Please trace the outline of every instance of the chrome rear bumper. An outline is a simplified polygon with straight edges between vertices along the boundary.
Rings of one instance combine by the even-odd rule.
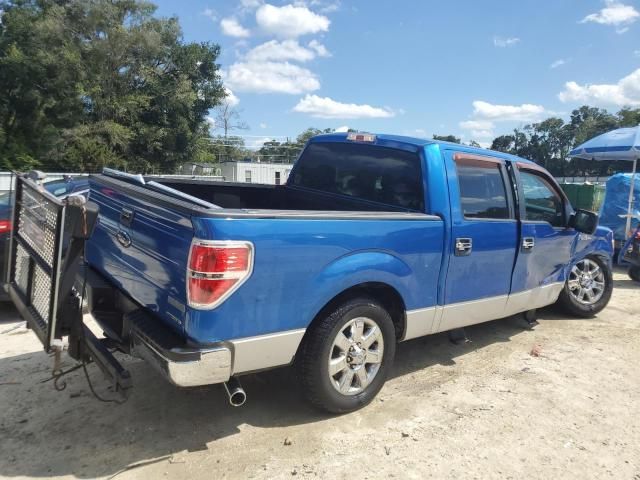
[[[174,385],[182,387],[191,387],[225,382],[230,378],[231,368],[231,350],[225,347],[219,347],[207,349],[187,349],[181,348],[163,352],[156,346],[133,331],[131,338],[131,354],[148,362]]]
[[[126,320],[129,325],[130,354],[148,362],[168,380],[176,386],[185,387],[191,387],[225,382],[231,377],[232,363],[232,354],[231,349],[223,344],[217,345],[198,345],[194,346],[186,345],[183,339],[169,330],[141,309],[126,315]]]

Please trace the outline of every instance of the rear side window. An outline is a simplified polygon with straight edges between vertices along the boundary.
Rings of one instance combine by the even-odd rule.
[[[298,161],[291,184],[325,192],[346,195],[360,199],[382,203],[411,210],[424,211],[424,194],[422,184],[422,175],[420,157],[415,153],[384,147],[362,144],[338,143],[311,143],[305,150]]]
[[[560,227],[564,226],[564,210],[562,200],[560,196],[546,179],[539,175],[528,171],[521,170],[520,175],[522,184],[525,203],[525,216],[526,220],[539,221],[545,221],[549,223],[553,226]]]
[[[459,184],[462,210],[465,218],[490,219],[510,219],[510,214],[505,184],[500,164],[496,162],[462,158],[456,161],[456,165]]]

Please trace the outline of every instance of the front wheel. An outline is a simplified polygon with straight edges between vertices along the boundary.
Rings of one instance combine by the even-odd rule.
[[[640,282],[640,266],[631,266],[630,268],[629,266],[628,274],[631,279],[637,282]]]
[[[558,300],[559,304],[570,314],[580,317],[590,317],[598,313],[605,308],[611,297],[613,286],[612,272],[607,263],[597,256],[590,256],[579,261],[572,267],[567,280]]]
[[[307,332],[299,355],[298,362],[303,392],[309,401],[318,408],[333,413],[347,413],[358,409],[370,403],[385,383],[394,358],[396,342],[394,325],[389,313],[372,299],[358,298],[346,302],[335,310],[316,320]]]

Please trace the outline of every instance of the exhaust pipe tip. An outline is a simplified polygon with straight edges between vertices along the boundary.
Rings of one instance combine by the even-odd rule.
[[[230,378],[229,381],[224,383],[224,387],[226,392],[228,396],[229,402],[232,406],[237,407],[243,406],[247,399],[246,393],[236,378]]]

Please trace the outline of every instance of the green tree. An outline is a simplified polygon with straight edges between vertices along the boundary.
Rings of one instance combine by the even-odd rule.
[[[617,114],[619,127],[634,127],[640,125],[640,108],[632,109],[627,107],[620,110]]]
[[[440,135],[434,134],[432,139],[439,141],[444,141],[454,143],[461,144],[461,139],[453,135]]]
[[[209,134],[202,126],[210,109],[218,104],[224,95],[216,62],[220,47],[209,43],[185,44],[176,18],[154,18],[155,6],[142,0],[15,0],[0,3],[0,10],[4,10],[0,32],[0,122],[4,134],[0,149],[0,162],[20,168],[27,156],[45,167],[72,170],[94,170],[106,165],[141,171],[149,169],[172,171],[178,164],[206,153],[206,146],[201,140]]]

